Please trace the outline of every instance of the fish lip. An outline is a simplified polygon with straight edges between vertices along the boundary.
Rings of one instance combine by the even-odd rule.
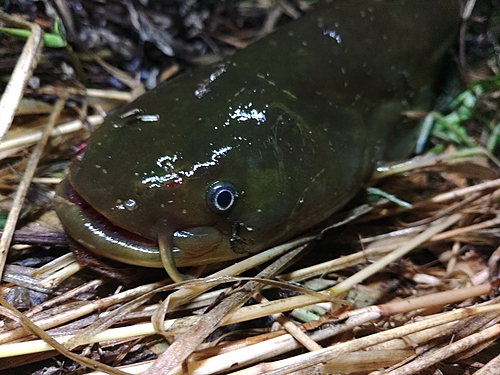
[[[127,264],[155,268],[164,268],[160,255],[157,241],[133,233],[115,225],[97,211],[79,194],[67,177],[57,186],[55,203],[56,211],[67,234],[84,248],[99,256],[119,261]],[[192,254],[175,246],[172,250],[176,267],[197,266],[240,258],[245,254],[236,254],[230,247],[229,239],[216,251],[199,254]],[[172,233],[174,237],[185,238],[185,232],[196,228],[189,228]]]
[[[55,209],[65,230],[69,236],[86,249],[99,256],[116,260],[128,264],[156,268],[163,268],[156,242],[150,239],[128,231],[111,223],[108,219],[98,212],[78,193],[69,180],[65,178],[56,189]]]

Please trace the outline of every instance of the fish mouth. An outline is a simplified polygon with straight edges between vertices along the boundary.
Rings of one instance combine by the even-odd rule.
[[[74,240],[86,249],[97,255],[132,265],[155,268],[165,268],[170,275],[169,267],[172,271],[178,267],[197,266],[240,258],[243,254],[238,254],[231,249],[229,237],[222,234],[216,229],[212,227],[199,227],[176,231],[166,228],[163,222],[158,226],[157,230],[164,230],[159,236],[160,247],[158,242],[131,232],[115,225],[104,216],[98,212],[86,201],[80,196],[66,177],[57,187],[55,203],[56,211],[67,234]],[[165,255],[167,255],[169,264],[165,264]],[[164,254],[166,250],[170,254]]]

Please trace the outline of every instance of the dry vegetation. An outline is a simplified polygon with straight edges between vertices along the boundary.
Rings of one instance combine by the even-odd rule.
[[[222,269],[207,270],[198,280],[174,284],[162,272],[127,267],[112,271],[77,264],[52,208],[53,191],[71,156],[101,121],[103,112],[132,98],[158,78],[166,79],[186,64],[202,64],[269,31],[280,20],[296,17],[307,4],[257,2],[229,4],[222,2],[180,2],[166,10],[184,22],[180,30],[137,2],[91,2],[96,14],[76,3],[54,1],[55,9],[46,2],[13,3],[11,14],[0,14],[2,24],[11,28],[31,30],[26,41],[2,34],[0,66],[6,85],[0,106],[0,155],[0,217],[4,228],[0,243],[0,305],[0,373],[26,374],[122,373],[217,374],[499,374],[500,302],[498,298],[500,255],[500,165],[496,158],[500,128],[499,2],[494,1],[468,1],[460,46],[460,70],[467,83],[450,106],[427,117],[435,125],[425,147],[434,151],[379,173],[376,188],[361,197],[315,232]],[[52,31],[54,41],[43,39],[40,26],[50,32],[54,14],[61,16],[69,46]],[[160,24],[172,31],[155,40],[152,30]],[[97,27],[96,16],[106,5],[108,19]],[[133,77],[140,69],[148,73],[142,82]],[[120,21],[136,33],[120,33]],[[43,44],[62,43],[60,47],[41,48]]]

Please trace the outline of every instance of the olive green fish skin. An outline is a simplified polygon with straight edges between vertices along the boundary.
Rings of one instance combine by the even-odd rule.
[[[166,223],[174,231],[175,259],[177,266],[197,265],[242,257],[297,235],[325,219],[347,202],[369,179],[378,161],[403,157],[410,152],[415,123],[402,116],[405,110],[429,109],[433,90],[442,57],[454,39],[459,21],[459,2],[455,0],[398,0],[390,1],[340,0],[325,5],[282,28],[223,62],[198,69],[157,87],[108,117],[94,135],[83,156],[71,165],[67,179],[58,190],[60,197],[67,198],[70,184],[85,201],[116,226],[150,240],[150,245],[122,246],[127,238],[112,239],[112,233],[104,235],[78,206],[59,202],[56,208],[69,235],[86,247],[98,254],[132,264],[155,267],[162,267],[156,248],[158,222]],[[232,183],[238,195],[229,211],[217,212],[207,205],[207,192],[215,182]]]

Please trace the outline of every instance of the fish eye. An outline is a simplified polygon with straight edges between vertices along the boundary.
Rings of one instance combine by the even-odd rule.
[[[222,213],[228,211],[234,204],[237,196],[237,192],[235,187],[231,183],[225,182],[217,182],[212,184],[207,192],[206,198],[209,208],[218,213]]]

